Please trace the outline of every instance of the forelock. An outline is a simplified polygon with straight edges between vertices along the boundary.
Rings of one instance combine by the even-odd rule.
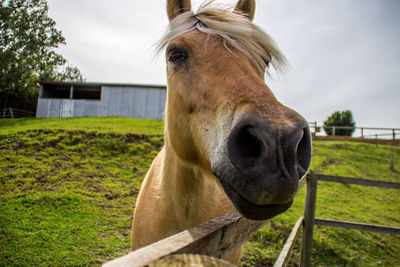
[[[183,34],[196,29],[204,33],[221,38],[224,42],[226,47],[231,46],[241,51],[246,54],[256,67],[259,73],[263,75],[266,69],[270,65],[277,71],[281,71],[285,69],[286,64],[286,60],[282,53],[280,52],[272,38],[249,20],[245,15],[233,10],[230,8],[220,6],[210,5],[210,2],[205,2],[199,9],[197,13],[190,11],[183,13],[171,20],[167,30],[160,40],[157,45],[157,51],[161,51],[170,41]],[[267,74],[271,73],[267,69]]]

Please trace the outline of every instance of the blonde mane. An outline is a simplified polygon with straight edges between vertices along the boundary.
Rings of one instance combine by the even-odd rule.
[[[260,74],[264,75],[266,69],[270,64],[276,71],[282,71],[286,65],[286,59],[277,47],[274,41],[267,34],[254,24],[243,14],[237,11],[232,11],[230,8],[212,5],[210,4],[214,1],[207,1],[201,5],[196,14],[190,11],[180,14],[171,21],[166,32],[158,43],[157,47],[157,51],[161,50],[173,39],[185,33],[195,30],[214,36],[220,37],[224,42],[225,47],[229,50],[228,45],[245,53],[256,67]]]

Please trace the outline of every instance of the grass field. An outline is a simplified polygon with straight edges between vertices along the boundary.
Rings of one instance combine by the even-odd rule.
[[[129,134],[132,133],[139,135],[163,135],[163,120],[139,119],[131,119],[119,117],[84,117],[82,118],[40,118],[30,119],[32,118],[11,120],[5,119],[0,119],[0,135],[12,134],[20,131],[37,130],[57,130],[80,131],[102,133]]]
[[[65,265],[69,266],[98,265],[107,260],[128,253],[130,244],[130,225],[138,190],[148,168],[163,143],[163,121],[114,118],[32,119],[0,120],[0,266],[14,266]],[[322,227],[315,227],[313,263],[319,266],[400,266],[400,236]],[[400,227],[400,194],[398,190],[320,182],[318,188],[316,217],[328,218]],[[400,182],[400,151],[398,147],[347,142],[319,141],[313,143],[313,157],[311,169],[317,173]],[[273,264],[294,224],[303,211],[304,189],[299,192],[290,211],[276,217],[262,229],[246,244],[243,255],[242,266],[268,266]],[[297,243],[289,266],[298,266],[299,241]]]

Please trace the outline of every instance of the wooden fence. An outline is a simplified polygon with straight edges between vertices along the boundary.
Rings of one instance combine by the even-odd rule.
[[[229,255],[242,245],[270,220],[269,219],[261,221],[250,220],[243,217],[235,211],[233,211],[222,216],[164,239],[106,263],[103,265],[108,267],[113,266],[144,266],[163,257],[173,254],[183,253],[200,254],[218,258],[222,258]],[[336,182],[347,184],[352,184],[400,189],[400,183],[396,183],[345,177],[311,174],[306,175],[299,182],[299,190],[307,182],[304,216],[299,218],[292,230],[278,258],[275,263],[275,267],[285,266],[289,258],[291,251],[300,232],[301,227],[303,230],[300,266],[311,266],[311,251],[314,225],[340,227],[385,233],[400,234],[400,228],[394,227],[384,226],[315,218],[317,186],[317,181]]]
[[[336,136],[336,130],[345,129],[351,129],[360,130],[360,134],[359,138],[373,138],[378,139],[378,137],[389,137],[393,140],[399,139],[400,133],[400,128],[389,128],[367,127],[362,127],[340,126],[325,126],[327,127],[325,128],[332,129],[332,136]],[[321,131],[322,126],[318,126],[316,121],[314,122],[309,122],[309,124],[310,128],[314,128],[313,134],[317,133]],[[372,134],[366,134],[367,131],[373,131],[374,133]],[[378,131],[382,131],[385,133],[376,133]]]
[[[22,110],[18,109],[14,109],[10,107],[6,109],[0,109],[0,118],[13,118],[11,119],[17,118],[30,117],[34,117],[35,115],[33,112],[29,111]]]
[[[236,211],[232,211],[217,218],[164,239],[143,248],[137,250],[126,255],[108,262],[103,266],[144,266],[151,262],[168,255],[179,253],[195,253],[220,258],[229,255],[242,245],[270,220],[259,221],[250,220],[243,217]],[[306,181],[306,175],[299,182],[299,191]]]
[[[292,230],[292,233],[289,237],[279,257],[274,266],[285,266],[286,262],[288,261],[291,250],[298,234],[301,222],[303,222],[303,230],[301,256],[300,266],[311,266],[311,254],[313,234],[314,225],[323,226],[338,227],[357,230],[378,232],[381,233],[400,234],[400,228],[387,226],[367,224],[327,219],[315,218],[317,187],[318,180],[328,182],[335,182],[345,184],[353,184],[365,186],[374,186],[384,188],[400,189],[400,183],[388,182],[355,178],[315,174],[309,174],[307,177],[307,187],[304,214],[304,220],[302,216]]]

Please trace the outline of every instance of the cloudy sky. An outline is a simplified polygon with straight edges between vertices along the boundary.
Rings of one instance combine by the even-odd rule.
[[[358,126],[371,127],[400,127],[400,0],[303,0],[299,1],[285,0],[257,0],[255,23],[272,36],[288,59],[290,66],[286,73],[268,79],[267,83],[281,102],[299,112],[309,121],[318,121],[320,125],[326,117],[337,110],[351,109]],[[161,36],[168,24],[164,0],[148,0],[144,1],[132,0],[70,0],[66,1],[49,0],[49,14],[56,22],[68,44],[57,50],[71,63],[77,66],[88,81],[103,82],[166,84],[165,66],[163,54],[155,55],[154,44]],[[192,6],[195,11],[203,0],[192,0]],[[236,4],[231,0],[218,0],[217,3]]]

